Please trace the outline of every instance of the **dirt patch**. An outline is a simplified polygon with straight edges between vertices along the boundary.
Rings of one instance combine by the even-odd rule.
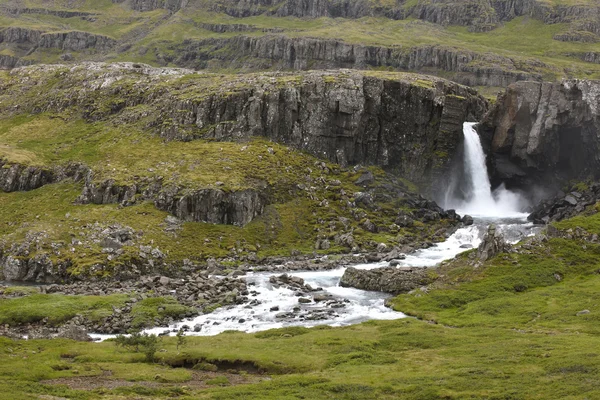
[[[121,379],[115,379],[105,375],[101,376],[88,376],[61,378],[39,382],[46,385],[65,385],[71,389],[77,390],[114,389],[124,387],[143,386],[147,388],[163,388],[179,386],[185,386],[194,389],[203,389],[216,386],[207,382],[214,380],[226,378],[227,385],[235,386],[243,384],[256,383],[270,378],[263,376],[259,376],[218,372],[200,371],[202,372],[192,371],[192,378],[188,381],[175,384],[171,383],[163,383],[148,381],[139,381],[133,382]]]

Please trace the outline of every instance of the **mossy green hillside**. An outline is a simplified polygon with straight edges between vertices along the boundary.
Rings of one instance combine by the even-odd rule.
[[[187,222],[170,231],[166,219],[168,214],[155,208],[150,198],[146,203],[139,193],[133,206],[77,204],[84,184],[64,181],[24,193],[0,193],[1,214],[0,233],[4,249],[38,234],[38,245],[29,247],[27,257],[46,253],[54,265],[63,264],[70,275],[92,274],[99,277],[113,276],[115,269],[141,263],[139,245],[159,247],[170,265],[181,265],[185,259],[201,262],[212,257],[227,257],[254,262],[265,256],[278,256],[317,251],[330,253],[349,252],[355,245],[363,250],[375,249],[379,242],[391,246],[429,240],[442,241],[449,223],[422,224],[418,220],[414,225],[401,228],[394,224],[399,211],[411,212],[413,206],[397,193],[414,193],[417,189],[411,183],[377,168],[344,168],[259,137],[248,138],[240,142],[218,141],[204,138],[192,122],[180,129],[190,134],[191,141],[165,140],[160,136],[164,115],[163,100],[177,113],[180,105],[214,96],[216,101],[246,90],[256,84],[266,91],[301,85],[310,78],[333,86],[344,83],[348,72],[312,76],[295,74],[253,74],[241,76],[216,74],[162,75],[141,74],[134,68],[126,70],[110,66],[99,68],[83,65],[72,70],[66,67],[34,67],[28,70],[2,74],[3,83],[2,104],[4,115],[0,120],[0,155],[9,165],[16,163],[22,166],[51,169],[76,163],[89,167],[93,174],[85,184],[99,184],[109,181],[115,186],[140,185],[141,189],[150,182],[161,182],[162,187],[175,187],[181,193],[210,188],[227,192],[248,189],[259,191],[269,199],[263,214],[243,227]],[[119,258],[104,251],[97,234],[110,225],[130,226],[137,234],[134,245],[123,246]],[[384,72],[369,72],[365,75],[406,82],[421,90],[421,86],[433,87],[437,79],[420,75]],[[353,205],[355,193],[371,192],[374,203]],[[355,183],[368,170],[375,179],[365,187]],[[352,233],[353,242],[335,242],[340,235]],[[317,240],[329,240],[329,249],[314,248]],[[147,105],[143,99],[160,99]]]
[[[3,291],[5,296],[0,301],[0,324],[11,327],[21,327],[31,324],[35,325],[42,324],[53,327],[61,325],[79,315],[91,323],[100,322],[113,314],[115,309],[121,309],[135,297],[152,295],[152,293],[135,293],[103,295],[85,295],[41,294],[37,287],[11,287]],[[156,320],[163,320],[168,317],[179,319],[183,318],[191,309],[180,304],[173,298],[169,297],[149,297],[134,301],[131,312],[133,329],[139,329],[154,326]],[[20,294],[14,297],[16,293]]]
[[[473,263],[469,252],[441,267],[439,283],[427,292],[399,296],[392,301],[395,307],[419,317],[390,321],[374,321],[343,328],[287,328],[251,334],[228,332],[212,337],[188,337],[186,345],[178,350],[176,338],[161,338],[156,364],[145,364],[143,354],[123,350],[110,343],[90,344],[65,341],[22,341],[0,340],[0,386],[14,398],[29,398],[41,395],[50,395],[83,399],[114,398],[124,394],[161,398],[177,392],[179,398],[255,398],[274,399],[287,398],[386,399],[463,398],[563,399],[594,398],[600,395],[595,378],[600,367],[598,327],[600,281],[598,245],[576,240],[552,239],[521,243],[514,252],[500,254],[483,264]],[[223,383],[232,371],[262,380],[227,386],[206,385],[199,389],[192,385],[194,372],[208,370],[223,375],[206,377]],[[103,379],[104,389],[80,390],[63,386],[98,378]],[[147,389],[108,389],[124,382],[136,382]]]
[[[540,73],[549,79],[571,76],[584,77],[599,77],[599,65],[582,61],[581,54],[600,51],[599,43],[564,42],[555,40],[553,36],[573,29],[569,23],[547,24],[533,18],[519,17],[506,22],[489,32],[471,32],[467,27],[438,25],[415,19],[395,20],[379,17],[368,17],[357,19],[335,18],[304,19],[290,17],[280,18],[266,14],[241,18],[235,18],[220,12],[208,11],[216,9],[213,2],[189,7],[183,11],[170,15],[165,9],[141,13],[132,11],[123,5],[102,1],[102,5],[78,4],[74,9],[72,4],[52,5],[39,1],[31,1],[30,8],[68,9],[95,13],[94,18],[61,18],[53,15],[35,14],[4,15],[0,19],[0,26],[15,26],[51,32],[66,31],[83,31],[113,37],[120,42],[115,49],[102,52],[91,49],[69,52],[74,61],[97,60],[134,61],[173,66],[178,54],[175,48],[185,41],[218,38],[230,38],[240,34],[257,37],[269,34],[274,30],[287,37],[335,39],[354,44],[395,47],[401,50],[415,46],[434,45],[465,52],[473,51],[480,54],[493,53],[514,59],[514,65],[488,65],[492,67]],[[15,44],[3,43],[5,52],[36,62],[59,62],[64,52],[57,49],[38,49],[29,53]],[[213,24],[228,25],[242,24],[251,28],[241,33],[231,29],[224,32],[214,32],[205,28]],[[217,61],[205,63],[209,68],[228,70],[229,66]],[[224,49],[213,49],[214,60],[222,59]],[[232,63],[233,69],[245,69],[240,63]],[[570,2],[560,2],[561,5],[571,6]],[[469,66],[477,67],[477,61]]]
[[[29,192],[0,193],[1,215],[0,232],[5,248],[25,240],[27,235],[42,234],[42,242],[30,250],[30,256],[46,251],[55,263],[68,260],[70,273],[76,275],[87,272],[91,267],[103,265],[95,274],[108,277],[119,265],[135,263],[139,248],[125,246],[121,257],[115,259],[104,252],[100,243],[89,239],[106,226],[117,224],[130,227],[141,234],[138,245],[151,245],[160,248],[170,262],[180,263],[184,258],[201,261],[211,257],[241,256],[256,252],[259,257],[273,255],[289,255],[294,250],[311,253],[318,236],[332,241],[330,252],[344,252],[350,249],[333,244],[336,235],[348,231],[353,232],[356,245],[367,249],[381,242],[393,246],[399,238],[431,239],[440,226],[418,224],[409,228],[391,229],[399,209],[411,210],[402,200],[388,196],[379,199],[375,207],[349,208],[343,198],[365,190],[354,183],[364,171],[344,170],[305,154],[261,139],[256,139],[246,143],[218,142],[199,140],[191,142],[166,142],[135,127],[117,127],[99,122],[90,124],[80,120],[67,121],[47,115],[36,116],[21,116],[2,121],[0,135],[3,155],[8,161],[37,166],[61,165],[71,162],[82,162],[91,167],[98,181],[112,179],[121,184],[135,183],[144,177],[150,179],[161,176],[163,181],[192,189],[211,187],[232,190],[243,188],[266,188],[273,202],[260,217],[243,227],[191,222],[183,223],[180,230],[174,233],[166,230],[167,213],[156,209],[152,203],[143,202],[124,208],[116,204],[98,205],[74,203],[83,190],[82,183],[64,183],[48,185]],[[386,190],[376,188],[386,183],[410,190],[402,181],[376,168],[371,168],[377,181],[372,185],[377,193]],[[366,219],[380,227],[380,232],[374,233],[364,229]],[[310,191],[297,190],[297,184],[315,188]],[[71,246],[72,240],[84,242],[85,246]]]

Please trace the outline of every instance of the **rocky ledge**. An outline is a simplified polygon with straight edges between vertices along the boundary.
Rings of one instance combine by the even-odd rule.
[[[390,293],[395,295],[409,292],[412,290],[426,286],[435,281],[436,275],[431,269],[422,267],[387,267],[365,270],[349,267],[345,272],[340,281],[340,285],[344,287],[352,287],[364,290],[375,291]]]
[[[554,221],[558,221],[572,217],[582,213],[590,206],[594,205],[600,201],[600,183],[593,183],[589,185],[580,183],[579,187],[572,187],[568,192],[559,191],[555,197],[540,202],[534,209],[527,219],[537,224],[547,224]]]

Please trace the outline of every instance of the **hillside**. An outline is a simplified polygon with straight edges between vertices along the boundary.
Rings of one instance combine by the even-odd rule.
[[[0,400],[279,399],[600,399],[598,384],[600,327],[600,0],[0,0]]]
[[[0,35],[2,64],[6,68],[33,63],[95,61],[138,61],[154,65],[186,67],[216,71],[243,71],[282,69],[353,68],[427,71],[472,86],[503,87],[520,79],[553,80],[565,77],[598,77],[600,72],[599,15],[600,6],[597,1],[484,0],[440,1],[417,0],[392,2],[359,0],[333,1],[300,0],[280,1],[162,1],[52,1],[2,1],[0,27],[4,27]]]
[[[217,257],[218,263],[232,267],[247,263],[268,262],[268,257],[309,254],[321,250],[328,252],[375,251],[379,245],[393,250],[402,236],[404,245],[420,247],[423,241],[440,241],[458,220],[418,195],[408,177],[425,189],[443,176],[458,145],[464,119],[481,117],[488,104],[470,88],[437,78],[397,73],[316,72],[299,74],[217,75],[170,69],[158,69],[136,64],[86,64],[72,68],[60,65],[22,68],[2,75],[2,137],[0,181],[3,221],[0,256],[3,276],[11,280],[48,282],[108,276],[126,278],[152,273],[182,274]],[[128,239],[111,238],[111,229],[126,230]],[[405,222],[402,215],[415,213],[416,221]],[[22,202],[35,206],[21,208]]]

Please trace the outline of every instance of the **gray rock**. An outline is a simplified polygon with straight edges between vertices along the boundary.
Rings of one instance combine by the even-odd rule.
[[[574,206],[578,203],[576,198],[574,196],[568,195],[564,198],[565,203],[566,202],[569,203],[569,204]]]
[[[506,243],[501,233],[497,230],[496,226],[492,224],[493,225],[489,225],[488,230],[482,241],[482,242],[478,248],[477,255],[480,260],[485,261],[493,257],[498,253],[505,252],[510,250],[510,245]]]
[[[366,170],[356,181],[356,185],[367,185],[373,183],[375,179],[371,171]]]
[[[370,270],[360,270],[349,266],[346,270],[340,281],[340,285],[344,287],[353,287],[364,290],[379,291],[394,294],[406,293],[412,290],[432,283],[435,279],[428,268],[412,267],[390,267],[378,268]]]

